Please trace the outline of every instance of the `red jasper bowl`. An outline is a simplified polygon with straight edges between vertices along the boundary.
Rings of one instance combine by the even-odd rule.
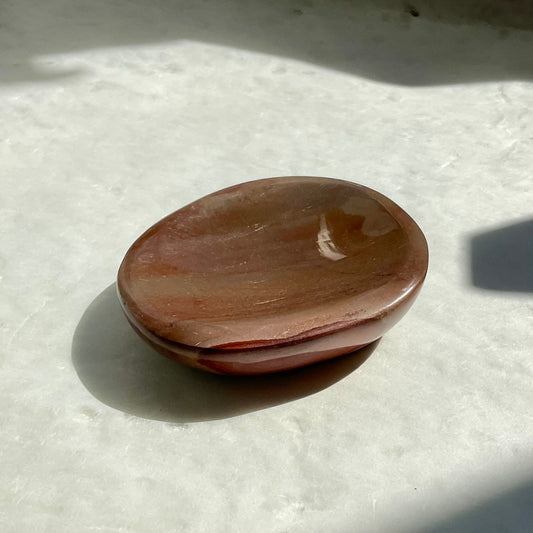
[[[213,193],[171,214],[147,230],[128,250],[118,272],[118,292],[127,319],[140,336],[161,353],[191,366],[222,374],[261,374],[296,368],[351,352],[378,339],[402,317],[412,304],[425,278],[428,262],[427,243],[419,227],[398,205],[376,191],[347,181],[312,177],[280,177],[248,182]]]

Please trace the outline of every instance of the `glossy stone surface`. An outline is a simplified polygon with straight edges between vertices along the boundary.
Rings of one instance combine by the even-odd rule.
[[[221,373],[252,374],[289,369],[348,353],[381,337],[409,308],[425,277],[428,258],[426,241],[420,229],[406,213],[389,199],[370,189],[349,182],[324,178],[285,177],[248,182],[209,195],[175,212],[153,226],[134,243],[123,260],[118,277],[118,290],[126,316],[138,333],[160,352],[194,366]]]

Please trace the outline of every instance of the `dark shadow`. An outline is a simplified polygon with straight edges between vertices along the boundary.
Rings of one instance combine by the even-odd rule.
[[[479,288],[503,291],[533,292],[533,219],[503,227],[472,236],[470,243],[472,284]]]
[[[158,354],[136,335],[123,316],[113,284],[102,292],[86,310],[75,331],[72,348],[72,361],[81,381],[94,396],[109,406],[140,417],[173,422],[192,422],[225,418],[281,404],[313,394],[340,380],[363,364],[377,346],[379,340],[352,354],[297,370],[271,375],[246,377],[222,376],[202,372],[182,365]]]
[[[429,527],[419,529],[414,526],[413,533],[531,533],[533,529],[533,483],[528,483],[473,507],[466,511]]]
[[[78,70],[59,71],[47,56],[97,48],[131,46],[177,41],[197,41],[291,58],[389,83],[413,86],[516,79],[531,79],[533,72],[533,4],[528,0],[351,0],[136,0],[111,2],[106,0],[17,0],[0,5],[0,82],[42,81],[75,75]],[[165,59],[166,69],[178,76],[188,48],[182,46]],[[154,75],[141,54],[129,67],[148,76]],[[523,31],[510,35],[509,28]],[[250,71],[250,76],[260,75]]]

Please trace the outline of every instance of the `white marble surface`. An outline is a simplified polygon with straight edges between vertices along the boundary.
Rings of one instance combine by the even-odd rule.
[[[533,289],[532,285],[533,129],[533,24],[526,1],[510,12],[485,9],[486,2],[415,2],[420,17],[411,16],[400,1],[129,0],[4,0],[0,6],[0,369],[0,530],[5,533],[69,532],[307,532],[356,533],[531,532],[533,525]],[[123,321],[111,286],[121,259],[131,242],[149,225],[192,200],[227,185],[268,176],[297,174],[338,177],[360,182],[392,197],[420,223],[429,241],[431,262],[428,280],[414,308],[359,367],[355,357],[295,374],[252,380],[232,380],[200,374],[160,357],[140,342]]]

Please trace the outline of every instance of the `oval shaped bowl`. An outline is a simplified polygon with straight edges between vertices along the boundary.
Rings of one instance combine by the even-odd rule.
[[[239,374],[257,374],[292,369],[353,351],[379,338],[402,317],[414,300],[426,275],[428,260],[427,243],[419,227],[398,205],[374,190],[343,180],[308,177],[281,177],[248,182],[213,193],[171,214],[147,230],[129,249],[119,269],[117,287],[126,317],[137,332],[158,351],[189,365],[218,373]]]

